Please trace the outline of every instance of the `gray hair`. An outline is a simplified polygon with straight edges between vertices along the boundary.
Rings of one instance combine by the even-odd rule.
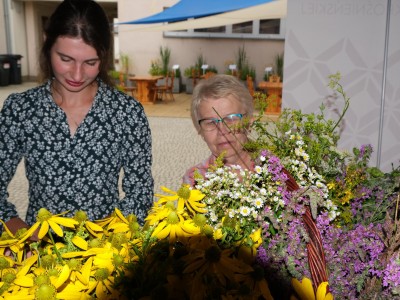
[[[197,131],[200,132],[200,127],[198,123],[199,119],[198,109],[202,101],[209,99],[215,99],[226,98],[230,96],[234,97],[243,107],[245,109],[245,113],[252,117],[254,109],[253,98],[244,83],[235,77],[230,75],[219,74],[208,78],[210,79],[201,80],[196,86],[193,91],[191,107],[191,115],[193,123]]]

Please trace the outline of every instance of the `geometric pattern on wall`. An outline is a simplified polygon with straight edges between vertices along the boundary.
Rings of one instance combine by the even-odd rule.
[[[337,32],[326,33],[331,21],[329,19],[325,25],[323,16],[316,22],[315,18],[298,18],[291,21],[293,12],[290,8],[291,0],[288,5],[287,27],[285,43],[285,52],[283,92],[283,107],[300,109],[304,112],[318,112],[320,104],[324,101],[329,109],[328,117],[335,118],[343,106],[343,99],[336,99],[332,91],[327,87],[329,75],[340,72],[342,76],[341,82],[347,95],[351,98],[350,107],[345,116],[343,129],[339,145],[340,149],[351,151],[352,147],[358,147],[364,144],[371,144],[375,150],[371,160],[371,165],[375,165],[379,161],[379,166],[382,170],[389,171],[392,164],[399,166],[400,157],[400,34],[391,33],[386,78],[385,100],[383,114],[381,114],[382,88],[384,57],[384,37],[375,38],[371,36],[371,32],[364,37],[345,30],[346,23],[342,27],[338,19]],[[382,140],[379,160],[377,153],[380,139]],[[365,47],[364,41],[369,38],[371,42],[369,47]],[[306,22],[318,24],[310,34],[311,24]],[[400,24],[391,24],[391,28],[400,28]],[[384,22],[378,22],[384,31]],[[383,126],[380,131],[381,121]]]

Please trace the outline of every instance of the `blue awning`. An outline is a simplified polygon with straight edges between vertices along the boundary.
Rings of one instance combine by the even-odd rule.
[[[197,18],[214,15],[237,10],[265,3],[273,2],[276,0],[181,0],[180,2],[160,13],[133,21],[121,22],[118,24],[146,24],[183,21],[192,18]]]

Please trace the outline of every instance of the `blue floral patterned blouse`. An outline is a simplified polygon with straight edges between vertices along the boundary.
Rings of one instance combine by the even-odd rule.
[[[50,91],[51,81],[22,93],[11,94],[6,101],[0,115],[0,218],[5,221],[17,215],[16,207],[8,201],[7,187],[14,174],[21,159],[25,158],[26,175],[29,182],[29,204],[25,221],[31,225],[36,221],[36,214],[40,208],[45,207],[54,214],[68,211],[85,210],[90,220],[95,220],[107,217],[117,206],[125,215],[134,213],[142,224],[153,201],[153,180],[151,172],[152,159],[151,134],[148,122],[141,104],[124,93],[108,86],[99,80],[99,87],[92,106],[84,120],[79,126],[74,136],[71,137],[66,115],[60,107],[55,104]],[[118,188],[118,183],[121,167],[124,175],[121,185],[126,196],[120,200]]]

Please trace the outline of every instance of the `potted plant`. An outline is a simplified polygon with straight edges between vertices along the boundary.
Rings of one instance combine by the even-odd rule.
[[[151,65],[149,70],[149,74],[153,76],[162,75],[163,75],[162,68],[161,64],[159,59],[156,59],[151,61]]]
[[[201,77],[202,71],[201,66],[205,64],[206,63],[204,58],[202,54],[199,54],[196,59],[195,64],[188,67],[184,70],[184,75],[187,79],[186,80],[186,93],[191,94],[195,85],[199,79],[200,75]]]
[[[177,68],[173,68],[174,70],[174,75],[175,79],[174,80],[173,93],[180,93],[181,91],[182,80],[181,76],[181,72],[179,67],[177,64]]]
[[[159,51],[161,62],[162,75],[166,76],[169,71],[169,65],[170,61],[171,51],[168,47],[163,47],[161,46]]]
[[[283,53],[282,54],[278,54],[275,56],[275,60],[274,75],[277,75],[279,77],[280,81],[283,81],[283,66],[284,62]]]

